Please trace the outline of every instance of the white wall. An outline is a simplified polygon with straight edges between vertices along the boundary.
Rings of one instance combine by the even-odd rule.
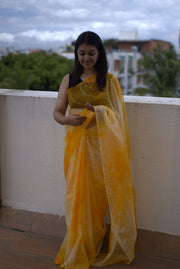
[[[53,118],[53,110],[55,105],[57,93],[53,93],[12,91],[8,91],[8,95],[1,96],[1,122],[2,120],[0,135],[1,133],[1,165],[2,197],[3,205],[8,205],[15,208],[31,210],[35,211],[62,214],[64,213],[64,203],[65,183],[63,169],[64,130],[63,126],[57,124]]]
[[[180,234],[180,149],[180,99],[145,97],[127,97],[127,109],[133,156],[133,161],[135,184],[137,215],[138,224],[139,228],[143,228],[158,231],[176,234]]]
[[[0,127],[1,171],[2,197],[3,205],[11,206],[18,209],[23,209],[49,213],[54,214],[64,215],[64,205],[65,183],[63,167],[64,131],[64,127],[55,122],[53,118],[53,111],[56,101],[57,93],[8,90],[0,90]],[[180,156],[180,99],[125,96],[126,101],[132,147],[136,200],[138,228],[146,229],[170,233],[180,235],[180,168],[179,164]]]

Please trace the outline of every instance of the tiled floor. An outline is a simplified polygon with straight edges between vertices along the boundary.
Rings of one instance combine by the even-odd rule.
[[[8,208],[2,208],[0,211],[0,269],[53,269],[60,268],[54,264],[54,259],[61,244],[65,232],[64,219],[57,216],[16,210]],[[105,268],[114,269],[128,268],[131,269],[180,269],[180,237],[161,233],[142,230],[138,230],[138,237],[136,247],[136,257],[131,265],[117,264]]]

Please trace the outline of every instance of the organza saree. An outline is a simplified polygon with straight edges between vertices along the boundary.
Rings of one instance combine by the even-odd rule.
[[[132,180],[131,165],[131,152],[125,105],[122,92],[118,80],[112,74],[108,74],[106,86],[103,92],[99,91],[96,84],[96,75],[92,76],[73,87],[68,89],[68,96],[70,108],[69,113],[76,113],[88,117],[81,126],[66,126],[64,168],[66,181],[65,212],[67,231],[66,235],[55,261],[61,268],[72,269],[86,269],[90,266],[104,266],[123,261],[130,264],[134,257],[134,249],[136,238],[136,220],[135,211],[134,188]],[[110,234],[107,249],[103,250],[102,246],[106,231],[105,216],[107,208],[109,206],[110,220]],[[95,113],[84,108],[87,102],[95,106]],[[89,128],[87,128],[90,122],[95,124]]]

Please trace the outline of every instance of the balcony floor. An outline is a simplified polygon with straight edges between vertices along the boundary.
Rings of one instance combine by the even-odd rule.
[[[3,207],[0,211],[0,269],[53,269],[60,268],[56,265],[54,265],[54,259],[61,244],[65,231],[64,223],[63,219],[53,215],[32,212],[19,210]],[[121,268],[138,269],[180,269],[180,237],[163,233],[149,231],[138,229],[138,236],[136,246],[136,255],[135,259],[131,265],[121,264],[116,264],[105,268],[119,269]]]

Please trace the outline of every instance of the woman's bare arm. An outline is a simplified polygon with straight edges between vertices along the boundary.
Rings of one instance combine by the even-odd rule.
[[[55,120],[59,123],[63,125],[68,125],[77,126],[82,124],[86,118],[86,117],[75,114],[71,114],[65,117],[66,110],[68,105],[68,98],[67,91],[69,83],[69,74],[67,74],[63,79],[60,86],[56,104],[53,115]]]

